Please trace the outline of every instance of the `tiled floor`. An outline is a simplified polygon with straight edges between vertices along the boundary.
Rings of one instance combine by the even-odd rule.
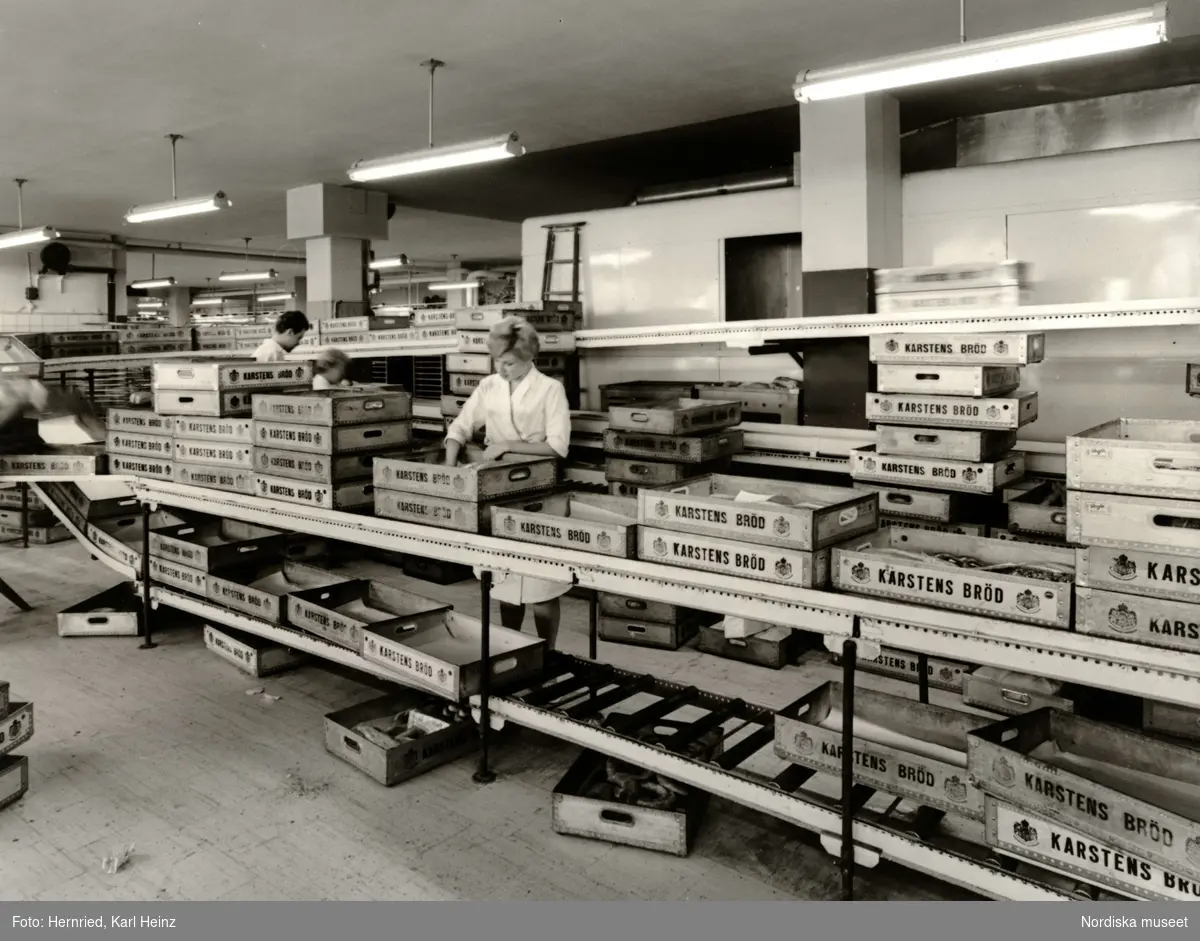
[[[309,666],[273,680],[251,680],[205,650],[197,627],[163,608],[158,649],[143,652],[133,638],[59,639],[54,614],[117,580],[74,543],[25,550],[0,547],[0,571],[37,609],[22,615],[0,600],[0,677],[11,682],[13,695],[35,702],[36,735],[20,752],[31,759],[31,792],[0,815],[0,898],[11,900],[164,899],[836,899],[839,873],[812,835],[719,799],[711,803],[695,849],[687,859],[556,835],[550,824],[550,791],[578,752],[572,747],[528,731],[506,728],[494,757],[499,780],[484,789],[471,782],[472,759],[462,760],[392,789],[382,787],[323,750],[322,715],[379,694],[361,682]],[[665,652],[601,644],[602,659],[778,707],[834,675],[825,666],[776,672],[701,655],[693,650]],[[859,899],[969,898],[957,889],[886,864],[857,878]],[[376,574],[444,598],[468,614],[478,613],[474,583],[446,588],[410,582],[394,570],[368,566]],[[568,651],[586,651],[586,614],[582,603],[568,599],[561,646]],[[115,876],[103,873],[101,859],[131,842],[137,847],[130,863]],[[274,703],[246,692],[257,685],[282,698]]]

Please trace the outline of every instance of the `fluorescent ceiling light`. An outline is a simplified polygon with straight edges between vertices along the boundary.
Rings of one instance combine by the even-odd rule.
[[[475,289],[479,287],[478,281],[462,281],[460,282],[453,282],[433,283],[428,285],[428,289],[434,291],[445,291]]]
[[[921,52],[890,57],[851,66],[801,73],[794,88],[796,99],[802,103],[869,93],[926,83],[1121,51],[1168,41],[1167,3],[1129,13],[1089,19],[1070,24],[945,46]]]
[[[193,307],[204,307],[219,306],[224,303],[224,299],[219,297],[210,297],[208,298],[196,298],[191,302]]]
[[[373,313],[398,314],[411,314],[413,309],[411,306],[383,305],[372,308]]]
[[[518,142],[517,135],[513,133],[501,137],[461,144],[420,150],[385,158],[356,162],[347,173],[353,182],[366,182],[412,175],[439,170],[490,162],[523,155],[526,149]]]
[[[224,282],[251,282],[270,281],[275,279],[277,275],[274,269],[267,270],[223,273],[220,274],[218,280]]]
[[[135,289],[154,289],[174,286],[177,280],[173,277],[166,277],[164,278],[155,278],[131,282],[129,286]]]
[[[161,310],[164,306],[163,302],[159,301],[142,301],[137,304],[137,310]]]
[[[59,237],[59,233],[52,227],[47,226],[34,229],[23,229],[0,235],[0,249],[36,244],[49,241]]]
[[[135,207],[126,214],[125,218],[128,223],[141,223],[216,211],[229,208],[232,204],[221,191],[214,195],[192,199],[175,200]]]
[[[373,270],[389,269],[403,267],[409,265],[409,258],[402,254],[398,256],[379,258],[369,262],[369,268]]]
[[[295,293],[279,293],[277,294],[268,294],[260,296],[256,299],[260,302],[275,302],[291,300],[295,297]]]

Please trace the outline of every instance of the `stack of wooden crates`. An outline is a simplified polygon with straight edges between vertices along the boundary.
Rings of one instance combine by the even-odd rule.
[[[28,758],[14,754],[15,750],[28,741],[33,736],[33,704],[29,702],[15,702],[10,699],[9,682],[0,680],[0,810],[16,802],[27,792],[29,783]]]

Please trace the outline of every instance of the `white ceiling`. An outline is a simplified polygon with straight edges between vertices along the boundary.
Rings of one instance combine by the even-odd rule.
[[[418,63],[432,55],[449,62],[437,75],[436,139],[447,143],[516,130],[529,150],[538,151],[787,105],[797,71],[957,40],[959,7],[955,0],[673,0],[349,0],[343,3],[288,0],[134,0],[13,2],[0,11],[0,128],[0,174],[26,177],[25,223],[192,243],[235,243],[250,235],[257,251],[283,245],[286,188],[321,181],[346,182],[345,170],[353,161],[425,146],[427,131],[427,77]],[[518,255],[519,226],[401,208],[393,221],[392,249],[420,258]],[[1131,8],[1144,0],[968,0],[969,34],[994,34]],[[226,190],[235,206],[226,214],[127,227],[121,216],[132,205],[170,198],[168,132],[179,133],[179,196]],[[16,224],[15,186],[0,190],[0,224]]]

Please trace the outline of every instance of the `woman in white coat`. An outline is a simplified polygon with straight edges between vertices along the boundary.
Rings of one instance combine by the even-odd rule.
[[[523,317],[508,317],[491,329],[487,344],[496,370],[479,384],[447,432],[445,464],[456,465],[463,445],[481,428],[486,428],[485,460],[522,456],[544,456],[562,459],[567,455],[571,430],[569,406],[563,384],[541,373],[533,364],[540,347],[537,331]],[[500,603],[502,626],[520,631],[527,605],[533,604],[536,631],[550,650],[554,649],[561,615],[560,597],[572,587],[569,583],[558,583],[514,574],[498,575],[492,593]]]

